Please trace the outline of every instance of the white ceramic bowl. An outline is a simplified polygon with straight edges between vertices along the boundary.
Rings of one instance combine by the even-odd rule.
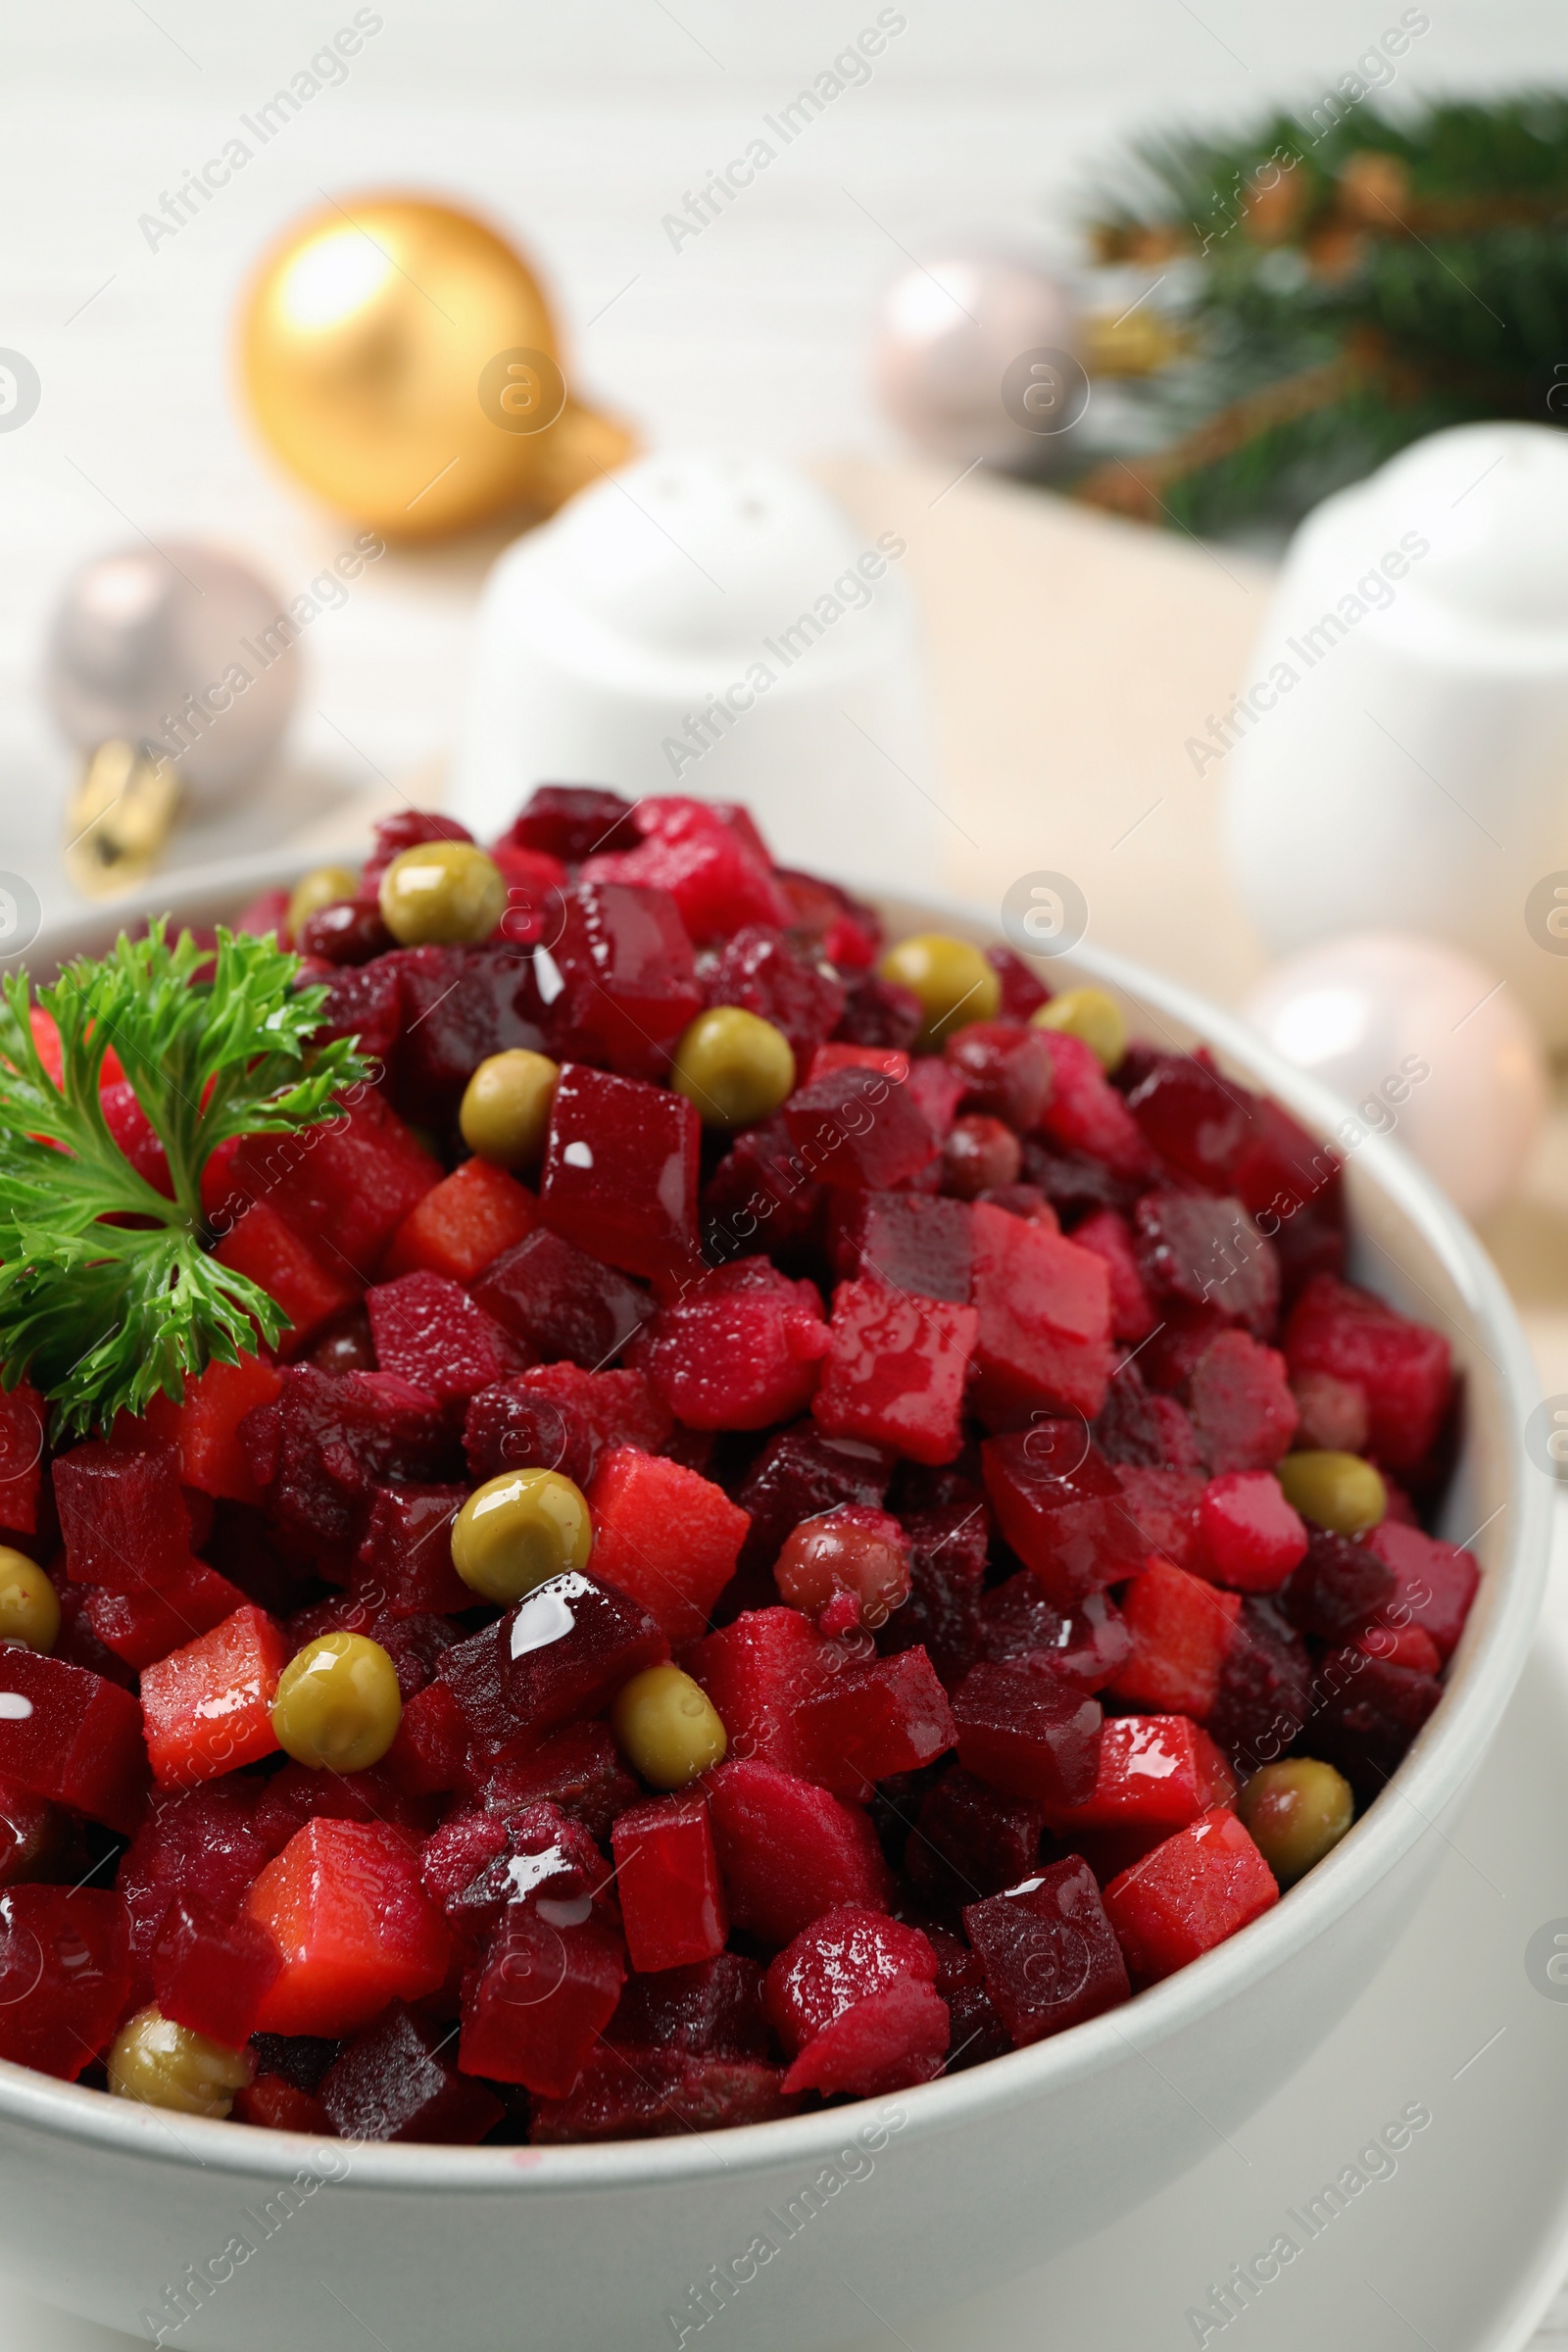
[[[1389,1788],[1324,1865],[1244,1934],[1124,2007],[1034,2047],[896,2097],[733,2132],[603,2146],[473,2149],[325,2143],[165,2115],[0,2064],[0,2253],[14,2277],[59,2303],[150,2339],[180,2346],[339,2352],[361,2343],[411,2352],[445,2343],[482,2352],[640,2352],[707,2340],[740,2352],[808,2352],[950,2303],[1096,2233],[1233,2133],[1312,2050],[1382,1962],[1444,1848],[1445,1829],[1492,1739],[1521,1669],[1544,1583],[1550,1489],[1522,1443],[1536,1389],[1524,1342],[1498,1278],[1465,1226],[1398,1148],[1371,1138],[1348,1168],[1357,1278],[1448,1333],[1466,1382],[1465,1435],[1443,1532],[1473,1542],[1487,1572],[1445,1698]],[[1119,991],[1141,1030],[1162,1043],[1207,1040],[1238,1076],[1271,1092],[1324,1138],[1345,1113],[1335,1100],[1189,992],[1107,956],[1078,951],[1070,968]],[[210,921],[231,911],[277,871],[160,892],[178,918]],[[970,908],[899,903],[885,908],[895,929],[948,927],[983,939],[992,928]],[[103,942],[110,926],[98,915],[40,938],[33,966]]]

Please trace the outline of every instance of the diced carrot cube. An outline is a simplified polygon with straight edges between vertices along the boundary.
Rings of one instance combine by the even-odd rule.
[[[366,2024],[393,1999],[416,2000],[434,1991],[445,1978],[452,1948],[450,1933],[420,1886],[416,1852],[403,1835],[387,1826],[316,1816],[260,1874],[246,1898],[246,1914],[271,1934],[283,1956],[283,1968],[263,1999],[258,2031],[341,2037]]]
[[[281,1388],[281,1377],[275,1366],[248,1353],[236,1364],[211,1363],[203,1373],[185,1380],[183,1399],[178,1403],[161,1391],[142,1415],[152,1433],[176,1445],[181,1484],[218,1497],[255,1504],[263,1498],[235,1434],[239,1421],[253,1406],[273,1402]]]
[[[715,1600],[732,1576],[751,1518],[716,1486],[681,1464],[629,1447],[614,1447],[601,1457],[587,1495],[596,1535],[589,1566],[594,1577],[639,1599],[674,1643],[703,1635]]]
[[[1212,1710],[1242,1606],[1241,1594],[1224,1591],[1155,1555],[1128,1587],[1122,1601],[1123,1619],[1133,1641],[1132,1654],[1111,1685],[1118,1697],[1202,1721]]]
[[[146,1743],[155,1778],[161,1787],[188,1787],[249,1764],[278,1747],[270,1715],[277,1682],[291,1651],[284,1631],[262,1609],[247,1603],[217,1627],[143,1670],[140,1687]]]
[[[537,1196],[505,1171],[478,1157],[468,1159],[427,1193],[401,1225],[393,1239],[383,1270],[389,1277],[421,1270],[442,1273],[466,1284],[503,1253],[524,1238],[539,1220]]]
[[[1217,1807],[1206,1812],[1112,1880],[1104,1891],[1103,1903],[1136,1984],[1158,1982],[1232,1936],[1279,1900],[1279,1888],[1263,1857],[1236,1814]]]
[[[279,1342],[279,1351],[286,1359],[301,1352],[323,1322],[360,1296],[362,1287],[347,1266],[328,1266],[268,1202],[256,1201],[213,1251],[220,1261],[254,1280],[281,1308],[290,1321]]]

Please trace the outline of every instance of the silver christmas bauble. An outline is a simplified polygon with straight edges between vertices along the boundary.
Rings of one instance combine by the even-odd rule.
[[[1050,470],[1071,451],[1074,428],[1089,404],[1089,383],[1082,362],[1083,327],[1070,293],[1044,270],[1018,257],[956,245],[939,250],[893,281],[883,297],[873,333],[872,375],[879,398],[890,419],[925,452],[958,464],[983,459],[1003,467],[1033,472]]]
[[[71,742],[85,755],[111,739],[122,739],[171,763],[190,799],[217,799],[244,785],[269,762],[284,734],[299,689],[298,624],[266,582],[239,561],[210,548],[174,541],[162,550],[136,546],[104,556],[84,565],[69,582],[50,632],[44,688],[51,712]]]

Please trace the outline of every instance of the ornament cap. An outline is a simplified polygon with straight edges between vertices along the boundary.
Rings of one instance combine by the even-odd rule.
[[[172,764],[125,739],[110,739],[91,752],[67,804],[64,859],[69,879],[77,890],[93,898],[112,898],[143,881],[156,867],[177,813],[181,788]]]

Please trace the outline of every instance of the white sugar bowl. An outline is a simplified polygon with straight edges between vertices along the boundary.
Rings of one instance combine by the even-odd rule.
[[[602,783],[633,796],[673,792],[747,803],[782,863],[831,862],[837,870],[915,887],[934,878],[931,736],[914,604],[901,569],[906,543],[895,530],[868,537],[821,491],[790,467],[761,456],[696,452],[654,455],[606,479],[505,552],[492,570],[479,607],[466,710],[452,779],[451,808],[482,839],[496,833],[539,781]]]
[[[1496,422],[1456,427],[1411,446],[1366,481],[1324,502],[1294,539],[1238,703],[1188,749],[1199,766],[1225,760],[1228,852],[1239,890],[1270,950],[1285,956],[1328,935],[1371,928],[1433,933],[1501,973],[1550,1044],[1568,1044],[1568,436],[1542,425]]]

